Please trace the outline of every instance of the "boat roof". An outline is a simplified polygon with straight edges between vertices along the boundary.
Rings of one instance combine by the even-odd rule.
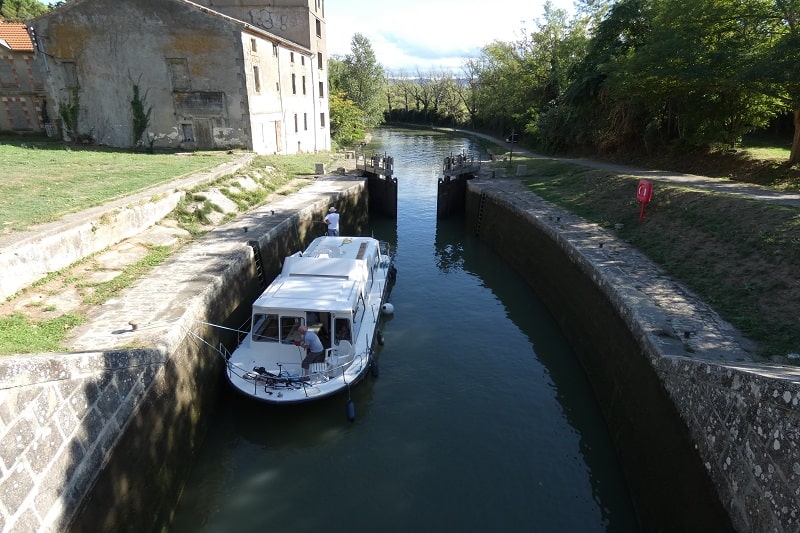
[[[371,261],[379,256],[379,244],[376,239],[368,237],[330,237],[326,236],[315,239],[306,250],[286,258],[281,273],[254,303],[254,312],[265,312],[269,310],[314,310],[330,312],[350,312],[354,307],[359,294],[359,288],[367,279]]]
[[[325,236],[314,239],[302,254],[305,257],[318,257],[360,260],[367,259],[371,256],[375,256],[379,248],[379,243],[376,239],[369,237],[364,237]]]
[[[357,299],[359,283],[353,280],[329,279],[316,279],[284,277],[278,277],[255,302],[253,308],[253,312],[262,312],[280,310],[314,310],[330,312],[351,312]]]

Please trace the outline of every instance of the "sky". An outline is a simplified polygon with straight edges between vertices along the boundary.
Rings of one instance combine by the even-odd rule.
[[[325,0],[325,17],[329,55],[349,55],[352,36],[359,32],[370,41],[377,60],[386,70],[393,74],[440,71],[460,71],[465,58],[477,57],[482,47],[495,41],[511,42],[521,38],[523,28],[533,29],[535,21],[542,17],[545,0],[409,0],[393,3],[370,0]],[[551,0],[554,7],[572,12],[573,0]]]

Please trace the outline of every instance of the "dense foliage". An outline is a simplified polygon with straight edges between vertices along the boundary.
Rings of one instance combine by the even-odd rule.
[[[800,0],[580,0],[575,16],[546,3],[543,16],[517,41],[488,43],[479,56],[466,61],[461,72],[400,73],[389,78],[383,106],[388,120],[471,127],[503,135],[519,132],[526,141],[542,149],[591,149],[605,153],[624,150],[653,151],[668,149],[685,151],[701,148],[735,146],[743,135],[777,123],[796,126],[790,162],[800,162],[800,68]]]
[[[43,14],[49,11],[50,7],[36,0],[0,0],[0,14],[2,18],[10,22],[23,22]]]
[[[383,68],[377,61],[369,39],[356,32],[351,41],[351,53],[343,57],[333,57],[329,62],[329,81],[330,85],[329,96],[331,111],[331,134],[334,141],[340,144],[350,144],[361,139],[366,131],[380,124],[383,120],[384,76]]]

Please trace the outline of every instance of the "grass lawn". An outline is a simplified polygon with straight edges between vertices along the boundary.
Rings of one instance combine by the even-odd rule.
[[[24,230],[32,225],[53,221],[66,214],[98,205],[110,200],[127,195],[151,186],[169,182],[185,175],[212,168],[237,157],[223,152],[201,152],[189,155],[135,153],[120,151],[89,149],[75,149],[60,143],[42,143],[35,145],[27,145],[17,141],[15,145],[4,141],[0,146],[0,159],[3,163],[0,184],[0,218],[3,232]]]
[[[215,223],[203,215],[212,208],[201,192],[212,185],[222,191],[244,211],[261,204],[273,193],[290,194],[314,180],[316,163],[323,162],[331,169],[341,163],[339,153],[280,156],[257,156],[245,173],[260,186],[244,191],[229,185],[239,175],[222,176],[212,184],[205,184],[189,191],[170,217],[192,236],[171,246],[149,246],[147,255],[110,279],[103,281],[86,281],[104,268],[91,256],[45,278],[0,303],[0,355],[64,350],[62,343],[71,329],[85,321],[91,308],[117,296],[134,282],[154,269],[187,242],[213,228]],[[185,175],[210,168],[238,156],[221,153],[198,153],[191,155],[152,155],[92,150],[70,150],[60,146],[25,146],[0,144],[0,157],[13,161],[11,178],[0,184],[4,197],[0,206],[7,232],[38,222],[54,220],[68,212],[83,209],[158,184],[172,181]],[[48,295],[74,294],[69,303],[76,305],[66,313],[57,306],[47,303]],[[38,174],[51,176],[47,179],[38,178]]]
[[[654,179],[653,200],[647,205],[643,221],[639,223],[640,204],[636,201],[635,192],[639,177],[622,175],[552,160],[527,158],[515,155],[514,165],[527,165],[527,175],[521,179],[528,189],[541,197],[612,231],[644,253],[672,277],[690,288],[747,337],[757,342],[762,356],[777,356],[781,362],[795,362],[782,357],[800,352],[800,210],[706,190],[689,188]],[[796,179],[782,172],[774,180],[798,186]],[[752,164],[753,154],[749,168],[781,164],[771,158],[761,159],[761,166]],[[507,163],[493,163],[501,167]]]

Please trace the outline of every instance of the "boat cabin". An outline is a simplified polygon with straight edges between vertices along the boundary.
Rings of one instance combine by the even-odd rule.
[[[291,346],[301,338],[296,329],[301,325],[306,325],[319,336],[325,348],[332,348],[343,340],[353,343],[353,339],[357,337],[364,315],[368,311],[365,299],[373,281],[373,274],[386,258],[381,253],[376,241],[367,238],[347,237],[322,237],[315,240],[306,251],[297,253],[286,258],[281,274],[253,304],[252,325],[248,341],[254,349],[259,343],[276,343]]]

